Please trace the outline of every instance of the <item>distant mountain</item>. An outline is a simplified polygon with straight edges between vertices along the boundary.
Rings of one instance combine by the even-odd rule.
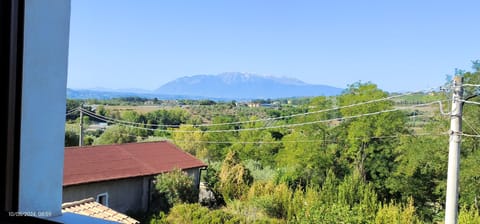
[[[156,90],[152,91],[139,89],[110,89],[99,87],[88,89],[73,89],[67,88],[67,98],[72,99],[107,99],[132,96],[148,98],[171,99],[209,99],[219,101],[231,100],[266,99],[297,97],[320,96],[329,96],[341,94],[342,89],[325,85],[318,85],[308,84],[297,79],[283,77],[263,76],[247,73],[223,73],[218,75],[198,75],[180,78],[165,84]]]
[[[108,99],[124,97],[139,97],[151,99],[155,98],[167,100],[186,99],[192,99],[197,100],[202,99],[206,99],[206,97],[196,96],[188,96],[164,94],[160,94],[151,92],[152,91],[141,93],[143,92],[134,92],[126,90],[127,91],[117,90],[111,90],[103,88],[87,89],[75,89],[67,88],[67,99]],[[223,99],[211,99],[214,100],[225,100]]]
[[[247,73],[233,73],[224,73],[217,75],[197,75],[179,78],[163,85],[153,92],[160,94],[167,94],[189,96],[201,96],[209,98],[247,99],[256,99],[297,97],[320,96],[329,96],[341,94],[342,89],[325,85],[320,85],[308,84],[297,79],[281,77],[263,76]]]

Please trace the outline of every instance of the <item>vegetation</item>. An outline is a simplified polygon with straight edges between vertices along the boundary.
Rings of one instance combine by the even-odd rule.
[[[157,188],[169,207],[152,219],[152,223],[434,223],[441,222],[444,216],[448,145],[448,116],[441,115],[438,103],[416,108],[416,104],[449,99],[450,93],[446,91],[418,94],[384,100],[376,100],[395,95],[385,92],[372,83],[354,83],[338,97],[318,97],[289,100],[256,100],[260,103],[277,104],[275,107],[250,107],[240,102],[224,102],[185,100],[148,112],[129,110],[109,109],[106,105],[88,109],[98,115],[129,122],[123,124],[115,121],[104,131],[88,133],[92,144],[105,144],[166,139],[173,142],[186,151],[210,164],[203,179],[214,197],[200,203],[195,199],[184,196],[195,194],[189,191],[190,179],[179,171],[160,177]],[[480,223],[479,203],[480,189],[480,173],[477,168],[480,161],[479,138],[465,136],[462,140],[459,208],[459,223]],[[465,104],[463,134],[479,135],[475,127],[480,127],[480,111],[474,104]],[[480,64],[475,60],[473,71],[463,73],[465,83],[480,83]],[[77,141],[74,129],[66,132],[66,145],[74,145]],[[479,87],[465,86],[465,97],[473,96],[479,92]],[[67,118],[69,125],[78,125],[77,116],[73,113]],[[80,103],[68,101],[67,112],[75,108]],[[411,120],[412,116],[426,116],[421,120]],[[90,122],[94,123],[102,120],[91,116]],[[471,97],[469,101],[480,101],[478,97]]]
[[[193,203],[198,202],[198,189],[194,185],[193,180],[185,173],[179,169],[177,169],[171,172],[159,175],[156,178],[156,184],[155,186],[156,192],[154,195],[154,199],[152,204],[157,207],[152,209],[167,212],[168,212],[173,205],[180,203]]]

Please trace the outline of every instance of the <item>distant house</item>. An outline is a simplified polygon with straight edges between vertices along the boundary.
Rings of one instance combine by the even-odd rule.
[[[261,105],[262,104],[258,103],[251,102],[247,104],[249,108],[250,107],[253,108],[260,107]]]
[[[104,130],[108,127],[108,123],[106,122],[96,122],[98,123],[93,123],[90,125],[88,127],[85,131],[91,131]]]
[[[151,196],[154,189],[154,180],[156,175],[171,171],[177,168],[183,170],[193,177],[196,187],[199,187],[201,169],[208,166],[193,156],[183,151],[170,142],[163,141],[159,142],[137,143],[80,147],[66,147],[64,155],[63,202],[71,202],[93,197],[99,203],[122,213],[129,211],[147,211],[150,207]]]
[[[155,103],[155,102],[151,100],[148,100],[144,102],[144,105],[154,105]]]

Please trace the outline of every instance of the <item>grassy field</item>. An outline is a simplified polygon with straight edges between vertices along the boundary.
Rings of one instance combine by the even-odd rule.
[[[113,111],[135,111],[139,113],[146,113],[162,109],[170,109],[174,107],[168,106],[149,105],[135,106],[111,106],[107,105],[106,104],[105,109]]]

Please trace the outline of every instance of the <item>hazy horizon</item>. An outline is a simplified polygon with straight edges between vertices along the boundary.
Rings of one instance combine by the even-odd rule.
[[[134,88],[136,87],[128,88],[112,88],[101,86],[93,86],[89,87],[73,88],[69,87],[67,88],[78,90],[85,90],[108,91],[115,91],[124,92],[128,91],[135,92],[141,92],[150,93],[155,91],[163,85],[163,84],[159,86],[159,87],[157,87],[152,89],[140,88]],[[282,77],[269,75],[265,75],[249,73],[250,74],[259,76],[263,76],[286,79],[292,79],[297,80],[309,85],[324,85],[326,84],[316,83],[309,83],[299,79],[293,77],[289,77],[283,76]],[[182,78],[192,77],[200,75],[211,75],[216,76],[221,74],[199,74],[197,75],[191,75],[187,76],[179,77],[173,80],[171,80],[165,83],[163,83],[166,84],[172,81]],[[385,89],[382,89],[380,85],[379,88],[383,90],[388,92],[395,93],[407,92],[410,90],[405,90],[389,91]],[[412,90],[413,91],[425,91],[430,90],[435,87],[433,87],[429,88]],[[325,85],[337,88],[344,89],[348,88],[348,86],[341,87],[337,86]],[[356,82],[353,82],[349,84],[352,84]],[[231,72],[225,72],[228,73],[233,73]],[[358,80],[362,82],[364,81]]]
[[[152,89],[148,89],[139,87],[116,88],[112,88],[101,86],[96,86],[77,88],[73,88],[69,87],[67,88],[76,89],[96,89],[117,90],[124,90],[133,89],[149,91],[154,91],[163,85],[181,78],[185,78],[204,75],[208,75],[215,76],[227,73],[235,73],[248,74],[263,77],[270,77],[282,79],[291,79],[303,82],[306,84],[315,85],[324,85],[326,84],[318,83],[309,83],[297,78],[293,77],[282,76],[278,76],[263,74],[259,74],[243,72],[222,72],[224,73],[216,74],[201,74],[189,75],[175,78],[175,79],[163,83],[157,87]],[[344,87],[333,86],[331,87],[342,88],[346,88],[346,86]]]

